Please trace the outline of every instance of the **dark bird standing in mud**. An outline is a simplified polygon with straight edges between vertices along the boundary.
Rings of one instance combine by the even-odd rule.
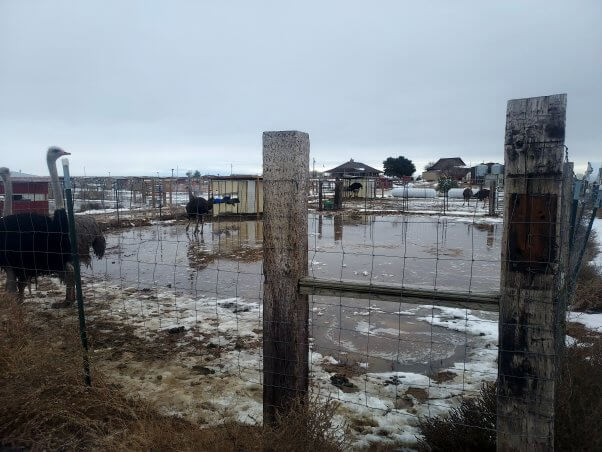
[[[352,192],[357,198],[359,191],[363,186],[362,184],[358,182],[354,182],[344,189],[347,190],[345,191]]]
[[[203,235],[204,215],[208,213],[212,210],[214,201],[212,197],[208,200],[194,195],[191,188],[190,178],[189,181],[188,189],[189,195],[189,200],[186,206],[186,211],[188,219],[188,223],[185,230],[188,231],[192,220],[195,219],[196,223],[194,233],[198,233],[199,227],[199,219],[201,224],[201,235]]]

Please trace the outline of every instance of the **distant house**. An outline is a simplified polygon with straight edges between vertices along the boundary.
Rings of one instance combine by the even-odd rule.
[[[49,190],[49,182],[50,180],[48,176],[39,176],[18,172],[11,171],[11,176],[13,188],[13,213],[37,213],[45,215],[49,214],[49,204],[48,200]],[[0,186],[0,194],[4,195],[4,187],[2,183]],[[0,211],[4,208],[3,201],[0,204]]]
[[[325,172],[331,177],[339,178],[370,177],[378,177],[383,172],[360,162],[355,162],[352,158],[349,161]]]
[[[422,174],[423,180],[433,182],[438,180],[441,176],[445,175],[453,179],[460,180],[464,179],[471,169],[467,167],[464,162],[460,157],[455,157],[453,158],[441,158],[434,164],[426,169]]]

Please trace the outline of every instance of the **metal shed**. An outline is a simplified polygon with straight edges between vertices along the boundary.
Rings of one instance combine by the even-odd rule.
[[[214,198],[213,212],[213,216],[239,214],[247,215],[254,214],[259,214],[263,212],[263,179],[261,176],[249,175],[234,175],[230,176],[223,176],[211,177],[209,185],[209,195]]]

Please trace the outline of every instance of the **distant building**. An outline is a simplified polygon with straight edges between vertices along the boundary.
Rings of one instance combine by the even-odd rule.
[[[50,178],[46,176],[39,176],[18,172],[11,171],[11,176],[13,188],[13,213],[37,213],[45,215],[49,214],[49,186]],[[2,183],[0,186],[0,194],[4,195],[4,187]],[[3,200],[0,204],[0,213],[4,207]]]
[[[360,162],[356,162],[351,158],[350,161],[336,167],[325,172],[331,177],[337,178],[369,177],[378,177],[383,172]]]
[[[483,184],[487,185],[491,182],[495,182],[499,186],[503,186],[504,176],[504,165],[500,163],[488,162],[489,163],[484,163],[474,166],[470,169],[470,182],[474,184]]]
[[[209,180],[209,192],[210,196],[214,197],[214,203],[212,211],[213,216],[227,215],[254,214],[259,214],[263,212],[263,177],[254,175],[232,175],[230,176],[212,176]]]
[[[439,180],[439,177],[446,176],[456,180],[463,180],[470,171],[470,168],[466,167],[464,161],[459,157],[455,157],[453,158],[441,158],[434,164],[426,169],[422,174],[422,179],[426,181],[434,182]]]

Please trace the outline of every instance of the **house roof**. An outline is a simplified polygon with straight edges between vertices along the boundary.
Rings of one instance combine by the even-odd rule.
[[[382,171],[360,162],[357,162],[350,158],[350,161],[324,172],[332,174],[335,173],[366,173],[382,173]]]
[[[461,166],[465,166],[465,162],[459,157],[455,157],[453,158],[441,158],[433,165],[427,169],[427,171],[446,170],[452,167]]]

